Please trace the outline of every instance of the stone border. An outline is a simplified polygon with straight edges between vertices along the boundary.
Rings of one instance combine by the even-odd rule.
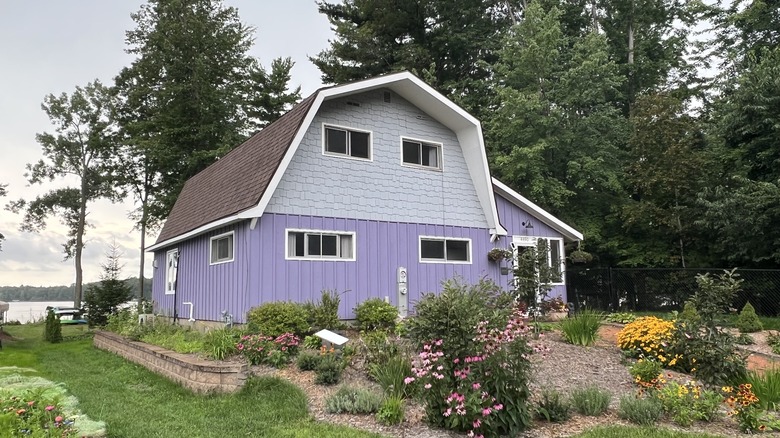
[[[240,363],[225,363],[205,360],[190,354],[177,353],[158,346],[130,340],[111,332],[99,331],[94,334],[93,344],[97,348],[112,352],[128,360],[143,366],[153,372],[168,378],[197,393],[207,393],[211,392],[230,393],[239,391],[243,386],[248,374],[248,365]]]

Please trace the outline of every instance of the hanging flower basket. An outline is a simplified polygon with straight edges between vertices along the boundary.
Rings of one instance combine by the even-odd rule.
[[[490,261],[499,262],[505,259],[511,258],[511,253],[509,250],[501,248],[492,248],[488,253],[488,257]]]
[[[587,263],[593,260],[593,255],[583,250],[578,249],[573,251],[569,254],[569,259],[574,263],[578,263],[580,264]]]

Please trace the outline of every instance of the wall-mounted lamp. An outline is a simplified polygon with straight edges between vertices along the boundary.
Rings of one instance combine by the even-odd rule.
[[[522,225],[527,229],[533,229],[534,227],[530,220],[527,221],[523,222],[522,221]]]
[[[157,269],[158,267],[158,263],[156,259],[154,261],[153,259],[152,265],[154,269]]]

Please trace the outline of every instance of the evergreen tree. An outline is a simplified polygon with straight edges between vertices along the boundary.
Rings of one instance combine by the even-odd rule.
[[[610,224],[604,220],[615,206],[626,201],[621,181],[624,138],[628,135],[628,126],[617,101],[623,81],[616,64],[609,59],[605,37],[594,32],[572,42],[564,30],[560,10],[555,7],[546,12],[540,3],[532,3],[525,12],[525,19],[512,29],[500,53],[500,60],[496,67],[500,105],[492,119],[487,124],[488,150],[494,172],[505,182],[583,232],[587,236],[590,248],[598,254],[607,251]]]
[[[59,318],[55,314],[53,310],[48,310],[47,315],[45,320],[44,335],[44,340],[53,343],[58,343],[63,340],[62,335],[61,328],[61,324]]]
[[[348,0],[338,3],[318,2],[319,10],[328,17],[336,34],[331,46],[311,59],[322,72],[323,81],[327,83],[340,83],[363,79],[394,71],[409,70],[416,74],[479,118],[489,114],[494,95],[490,80],[492,75],[491,66],[496,60],[503,36],[517,17],[520,8],[513,6],[517,1],[481,0]]]
[[[99,284],[90,286],[85,297],[85,304],[86,316],[90,326],[102,326],[106,324],[109,316],[117,313],[121,305],[133,298],[132,288],[124,281],[120,279],[122,267],[120,260],[122,253],[114,241],[106,252],[106,262],[101,265],[103,271],[100,276],[101,280]]]
[[[116,91],[122,101],[117,115],[129,156],[143,157],[142,164],[129,173],[131,183],[141,189],[135,199],[141,204],[139,216],[142,228],[167,217],[185,181],[244,140],[251,130],[270,122],[299,97],[299,89],[286,92],[291,64],[290,59],[273,61],[271,74],[267,74],[249,52],[252,45],[253,29],[240,22],[237,9],[224,6],[221,0],[149,0],[133,17],[137,27],[127,33],[127,52],[137,56],[130,67],[124,68],[116,78]],[[256,107],[267,104],[268,108]]]

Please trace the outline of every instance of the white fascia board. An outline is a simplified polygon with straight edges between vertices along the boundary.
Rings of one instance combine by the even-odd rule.
[[[492,178],[492,182],[500,194],[506,197],[510,202],[523,209],[531,215],[562,234],[566,238],[571,241],[580,241],[585,239],[581,233],[543,209],[531,201],[524,197],[496,178]]]
[[[231,224],[242,220],[239,213],[209,223],[188,232],[155,244],[145,248],[145,252],[153,252],[157,250],[177,243],[207,232],[215,228]]]

